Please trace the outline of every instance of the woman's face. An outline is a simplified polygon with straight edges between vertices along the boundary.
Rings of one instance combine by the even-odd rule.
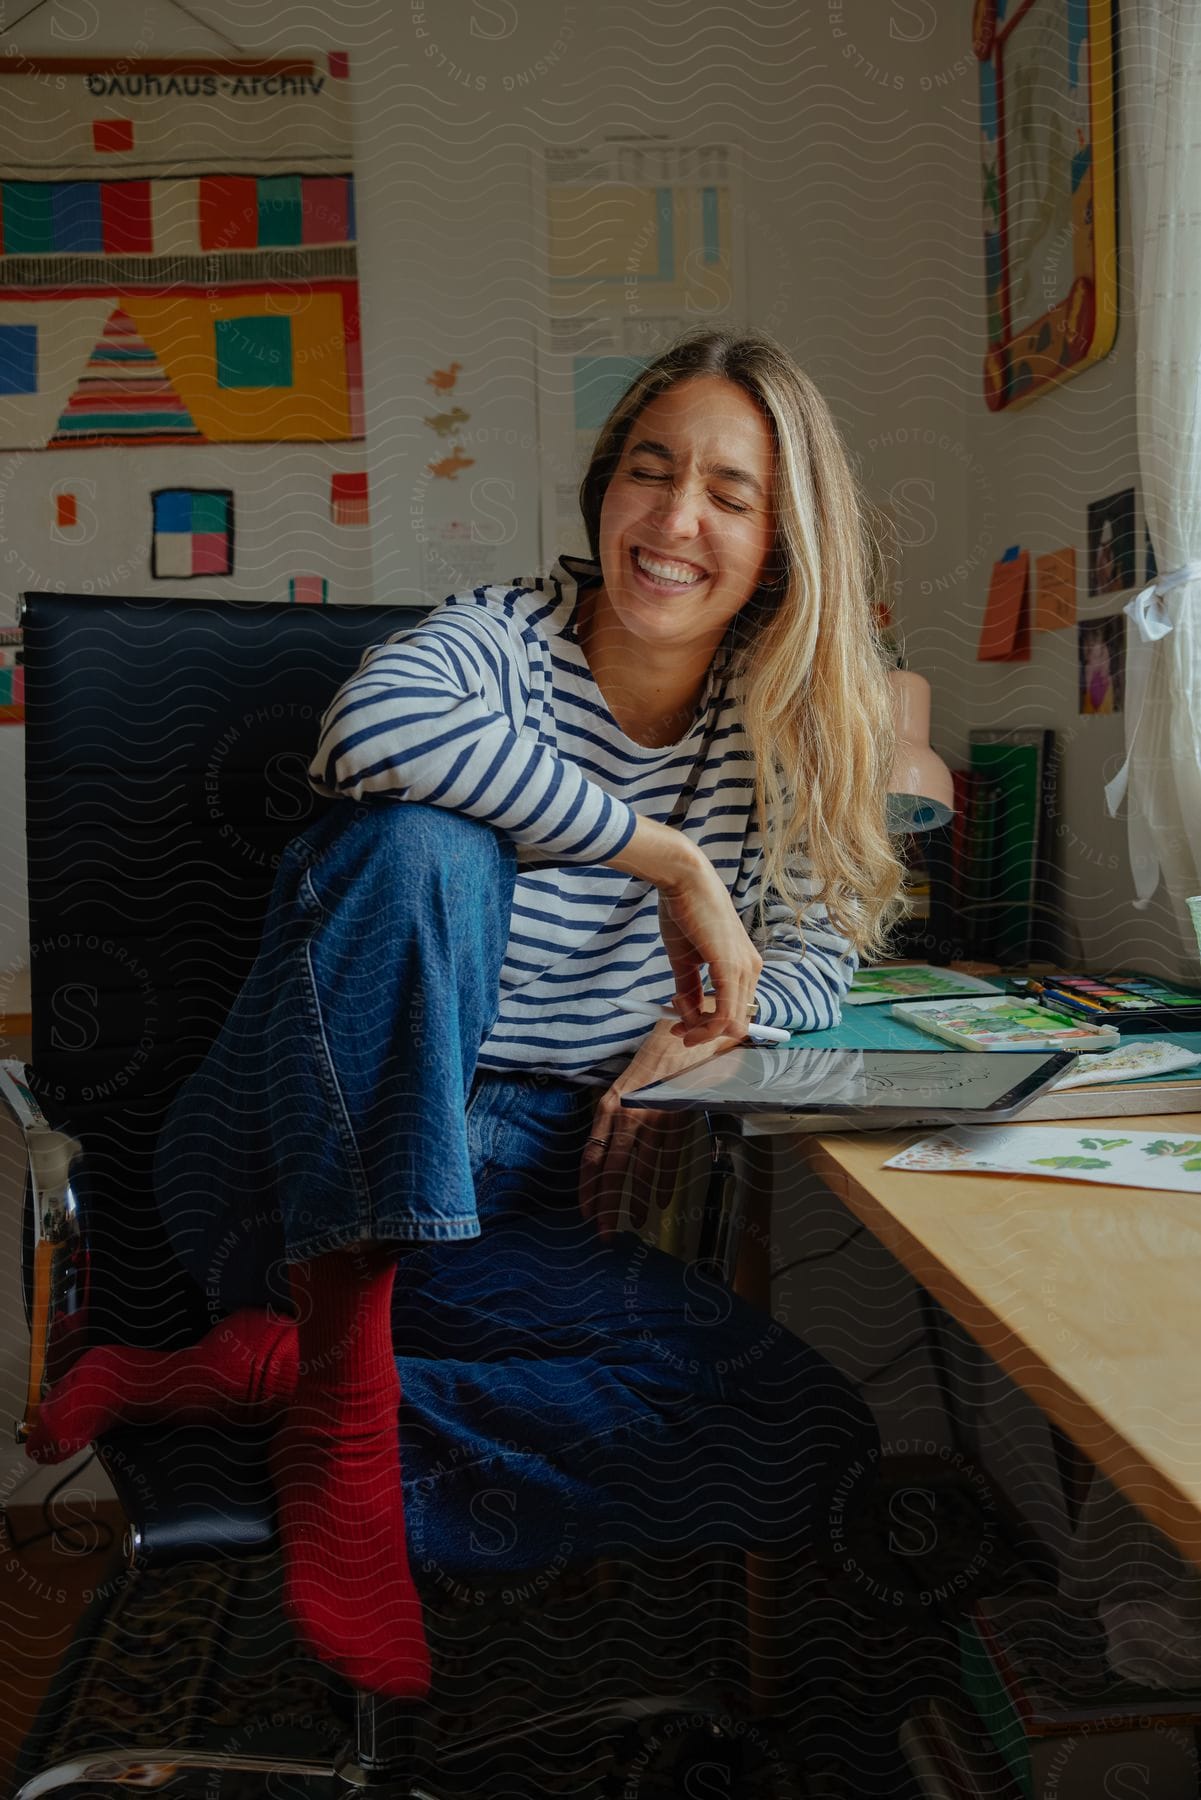
[[[717,647],[728,623],[752,597],[762,577],[774,539],[772,436],[759,407],[742,389],[720,377],[698,375],[651,401],[632,424],[621,459],[605,494],[600,516],[600,555],[604,596],[622,628],[648,645]]]

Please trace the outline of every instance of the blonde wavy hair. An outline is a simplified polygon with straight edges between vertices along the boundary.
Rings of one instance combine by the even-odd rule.
[[[773,438],[775,540],[760,586],[729,627],[727,641],[755,766],[755,808],[765,852],[763,894],[772,889],[797,915],[819,900],[833,924],[865,959],[879,953],[897,910],[904,872],[886,831],[886,788],[894,753],[894,723],[877,623],[882,560],[841,439],[828,406],[786,350],[765,334],[706,330],[679,341],[642,371],[615,406],[599,433],[579,495],[593,558],[599,559],[601,506],[633,424],[648,403],[678,384],[699,376],[717,376],[736,384],[758,404]],[[805,894],[795,860],[798,851],[809,860],[817,891]]]

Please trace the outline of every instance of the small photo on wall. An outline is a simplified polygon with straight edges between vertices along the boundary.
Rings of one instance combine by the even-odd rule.
[[[1120,613],[1078,624],[1078,713],[1085,716],[1118,715],[1123,712],[1125,679],[1125,613]]]
[[[1135,498],[1132,487],[1090,504],[1088,508],[1088,592],[1090,596],[1121,592],[1136,584]]]

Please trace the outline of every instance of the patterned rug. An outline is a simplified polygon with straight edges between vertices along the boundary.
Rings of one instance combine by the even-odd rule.
[[[569,1793],[576,1800],[652,1800],[701,1794],[716,1800],[905,1800],[914,1794],[897,1747],[896,1732],[913,1704],[956,1691],[953,1613],[938,1597],[962,1594],[961,1575],[989,1545],[986,1589],[1002,1592],[1016,1564],[971,1490],[944,1479],[938,1503],[938,1531],[920,1556],[897,1554],[890,1486],[885,1483],[838,1556],[795,1571],[783,1586],[777,1641],[779,1707],[771,1720],[756,1718],[739,1694],[745,1687],[744,1623],[737,1570],[697,1558],[653,1567],[614,1566],[566,1575],[533,1591],[516,1581],[425,1594],[425,1607],[434,1671],[431,1699],[418,1710],[428,1769],[421,1778],[430,1794],[527,1800]],[[353,1738],[353,1708],[347,1692],[299,1650],[280,1608],[280,1566],[272,1556],[187,1564],[115,1580],[99,1591],[22,1753],[17,1782],[69,1756],[131,1743],[264,1756],[284,1753],[332,1763]],[[169,1793],[206,1800],[299,1800],[347,1792],[341,1781],[195,1771],[172,1782]],[[602,1707],[611,1725],[576,1724],[470,1752],[470,1739],[522,1732],[549,1710]],[[620,1702],[678,1696],[674,1710],[622,1723]],[[113,1789],[85,1783],[63,1791],[73,1800],[111,1800]]]
[[[748,1800],[803,1800],[806,1791],[782,1725],[759,1723],[734,1702],[688,1700],[710,1663],[715,1625],[727,1660],[736,1628],[717,1576],[705,1582],[692,1564],[671,1569],[571,1576],[532,1596],[515,1583],[426,1596],[426,1619],[434,1670],[433,1691],[418,1713],[427,1788],[438,1795],[575,1796],[581,1800],[653,1800],[690,1791],[745,1795]],[[352,1704],[345,1690],[299,1650],[280,1608],[280,1566],[274,1556],[181,1565],[115,1581],[99,1593],[22,1753],[17,1781],[66,1758],[129,1744],[257,1756],[285,1754],[332,1763],[353,1738]],[[171,1783],[171,1794],[230,1800],[345,1793],[338,1781],[196,1770]],[[471,1749],[471,1739],[521,1731],[546,1712],[599,1708],[605,1718],[542,1729],[522,1740]],[[673,1710],[639,1720],[623,1716],[623,1704],[655,1693],[681,1697]],[[63,1791],[74,1800],[111,1800],[112,1789],[85,1782]],[[710,1785],[691,1789],[698,1766]]]

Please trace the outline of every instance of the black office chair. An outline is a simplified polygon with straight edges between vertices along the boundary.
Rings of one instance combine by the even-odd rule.
[[[323,709],[369,645],[423,616],[417,609],[376,606],[322,608],[204,601],[88,598],[33,592],[24,603],[34,1088],[51,1128],[31,1134],[34,1202],[26,1245],[27,1292],[37,1353],[49,1316],[59,1314],[58,1334],[85,1320],[89,1339],[168,1349],[196,1340],[211,1321],[170,1251],[153,1202],[152,1165],[156,1137],[173,1094],[206,1053],[253,961],[279,852],[320,805],[305,776]],[[115,1431],[98,1449],[129,1522],[125,1550],[132,1570],[203,1555],[263,1551],[276,1530],[266,1461],[267,1429],[176,1427]],[[192,1752],[173,1744],[137,1743],[60,1761],[24,1781],[18,1800],[84,1781],[156,1786],[191,1767],[339,1775],[347,1784],[433,1800],[416,1767],[417,1709],[357,1694],[351,1742],[328,1759]],[[578,1705],[555,1715],[556,1722],[635,1718],[686,1703],[679,1697]],[[738,1247],[728,1223],[729,1171],[721,1166],[711,1190],[714,1261],[728,1274]],[[455,1749],[478,1758],[478,1738]],[[33,1369],[35,1389],[56,1371]]]

